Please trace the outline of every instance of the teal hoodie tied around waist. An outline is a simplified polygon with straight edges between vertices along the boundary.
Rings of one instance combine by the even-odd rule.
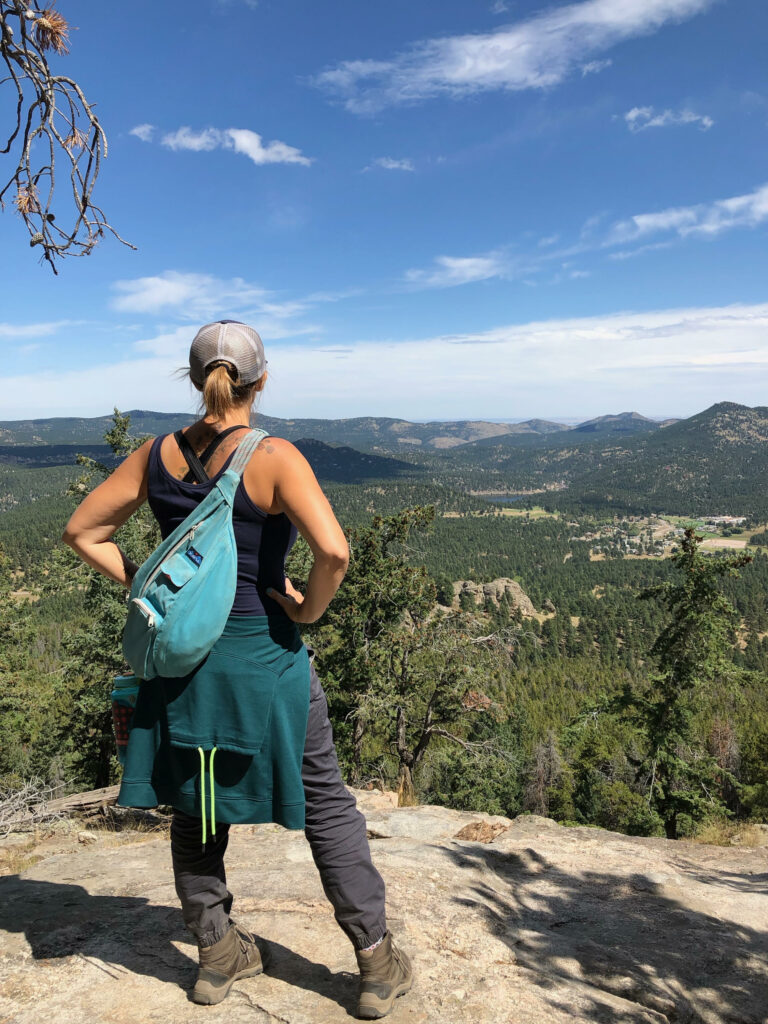
[[[229,823],[275,822],[293,829],[304,828],[304,798],[301,768],[309,705],[309,658],[295,625],[286,616],[232,616],[207,658],[189,675],[176,679],[160,677],[142,683],[132,721],[124,775],[118,802],[123,806],[146,807],[167,804],[203,820],[204,837],[209,810],[213,835],[216,820]]]

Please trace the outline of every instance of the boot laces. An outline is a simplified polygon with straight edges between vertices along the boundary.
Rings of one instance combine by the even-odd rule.
[[[241,953],[245,958],[247,964],[250,964],[254,956],[254,951],[256,947],[255,943],[250,935],[242,930],[239,926],[235,925],[235,928],[239,943]]]
[[[404,975],[407,973],[404,962],[402,954],[398,947],[393,944],[391,948],[393,958]]]

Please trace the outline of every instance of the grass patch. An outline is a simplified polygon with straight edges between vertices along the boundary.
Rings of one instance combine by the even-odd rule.
[[[705,824],[691,841],[698,844],[722,846],[735,846],[753,848],[766,846],[766,837],[764,831],[751,824],[720,820],[716,820]]]

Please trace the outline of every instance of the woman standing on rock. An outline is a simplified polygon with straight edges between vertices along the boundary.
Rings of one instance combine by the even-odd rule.
[[[224,632],[200,667],[182,679],[156,678],[141,685],[132,726],[118,804],[137,807],[172,805],[171,848],[176,887],[186,924],[198,940],[200,969],[191,999],[204,1005],[223,1001],[236,980],[261,973],[268,962],[268,946],[229,918],[233,898],[226,886],[224,860],[230,824],[275,822],[292,829],[304,829],[337,921],[354,945],[360,973],[359,1018],[374,1019],[388,1014],[396,998],[411,987],[410,961],[393,943],[386,927],[384,883],[371,861],[364,819],[341,780],[325,697],[296,625],[318,620],[342,581],[349,560],[346,539],[308,463],[291,442],[265,437],[246,465],[234,502],[233,523],[238,555],[237,594]],[[209,492],[249,430],[254,401],[266,382],[266,362],[260,336],[250,326],[229,320],[202,326],[190,348],[189,377],[204,399],[205,415],[186,430],[148,440],[83,501],[68,523],[63,539],[91,566],[129,589],[137,568],[110,538],[147,499],[165,539]],[[315,556],[304,596],[294,590],[284,573],[284,562],[299,531]]]

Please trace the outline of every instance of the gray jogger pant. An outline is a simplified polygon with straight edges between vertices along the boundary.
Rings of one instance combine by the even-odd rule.
[[[384,881],[372,863],[363,815],[357,810],[355,800],[343,784],[334,745],[326,698],[314,667],[310,664],[310,706],[302,770],[306,805],[305,833],[326,894],[334,909],[336,920],[357,949],[376,943],[386,932]],[[228,841],[229,825],[216,822],[217,834],[202,845],[201,821],[175,809],[171,827],[171,849],[176,888],[181,904],[185,923],[202,947],[212,945],[227,933],[233,897],[227,888],[224,861]]]

